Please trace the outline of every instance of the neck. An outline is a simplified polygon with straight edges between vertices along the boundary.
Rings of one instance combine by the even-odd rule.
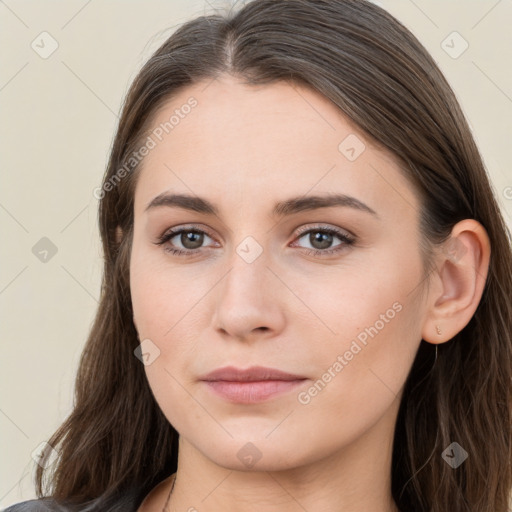
[[[227,510],[234,512],[294,512],[308,510],[321,510],[327,512],[346,512],[356,510],[360,512],[399,512],[391,496],[391,472],[392,444],[395,416],[386,417],[355,441],[336,452],[310,463],[286,469],[261,468],[242,471],[238,469],[220,466],[206,457],[191,444],[180,436],[178,467],[175,485],[169,501],[168,511],[178,510],[219,512]]]

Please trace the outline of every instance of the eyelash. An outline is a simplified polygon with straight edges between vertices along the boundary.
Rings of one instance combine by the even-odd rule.
[[[354,244],[356,240],[354,237],[336,229],[330,227],[318,226],[317,227],[301,229],[297,234],[298,239],[312,232],[319,232],[330,235],[335,235],[343,242],[332,249],[319,250],[301,247],[308,255],[319,256],[324,256],[339,252],[345,248]],[[182,233],[193,232],[193,233],[204,234],[213,239],[207,232],[193,226],[169,230],[158,237],[158,241],[153,243],[160,246],[163,245],[176,236]],[[177,256],[190,257],[201,251],[202,248],[182,250],[166,246],[165,251]]]

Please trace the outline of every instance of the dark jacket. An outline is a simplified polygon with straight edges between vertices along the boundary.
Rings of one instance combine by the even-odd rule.
[[[138,490],[134,490],[119,497],[106,500],[102,498],[93,501],[82,505],[71,505],[59,504],[50,498],[36,499],[22,502],[11,506],[4,510],[4,512],[136,512],[142,502],[144,497]]]

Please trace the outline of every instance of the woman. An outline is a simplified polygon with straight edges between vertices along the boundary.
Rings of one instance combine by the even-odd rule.
[[[423,45],[391,15],[367,1],[335,0],[253,0],[235,13],[198,18],[182,26],[157,50],[135,79],[125,101],[102,188],[97,189],[105,264],[101,303],[78,370],[74,411],[49,442],[60,458],[45,471],[49,449],[36,473],[40,499],[13,506],[8,511],[38,510],[209,511],[451,511],[507,512],[511,488],[512,256],[509,237],[472,134],[450,87]]]

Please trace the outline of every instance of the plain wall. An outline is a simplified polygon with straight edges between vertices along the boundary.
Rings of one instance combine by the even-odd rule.
[[[154,1],[63,1],[9,0],[0,3],[0,45],[3,50],[0,71],[0,149],[1,161],[0,220],[2,231],[0,278],[0,330],[2,342],[0,416],[2,439],[0,478],[0,508],[35,496],[33,481],[35,463],[30,456],[38,445],[49,438],[71,410],[74,377],[78,361],[98,304],[102,266],[97,220],[97,201],[92,192],[101,182],[123,96],[141,65],[179,23],[224,6],[227,2],[178,0]],[[383,0],[378,2],[404,23],[429,50],[451,83],[467,116],[482,153],[508,225],[512,228],[512,65],[512,2],[489,0]],[[455,30],[470,44],[459,58],[451,58],[441,44]],[[39,35],[46,30],[59,46],[47,59],[39,55],[51,51],[51,38]],[[453,53],[463,41],[455,39]]]

